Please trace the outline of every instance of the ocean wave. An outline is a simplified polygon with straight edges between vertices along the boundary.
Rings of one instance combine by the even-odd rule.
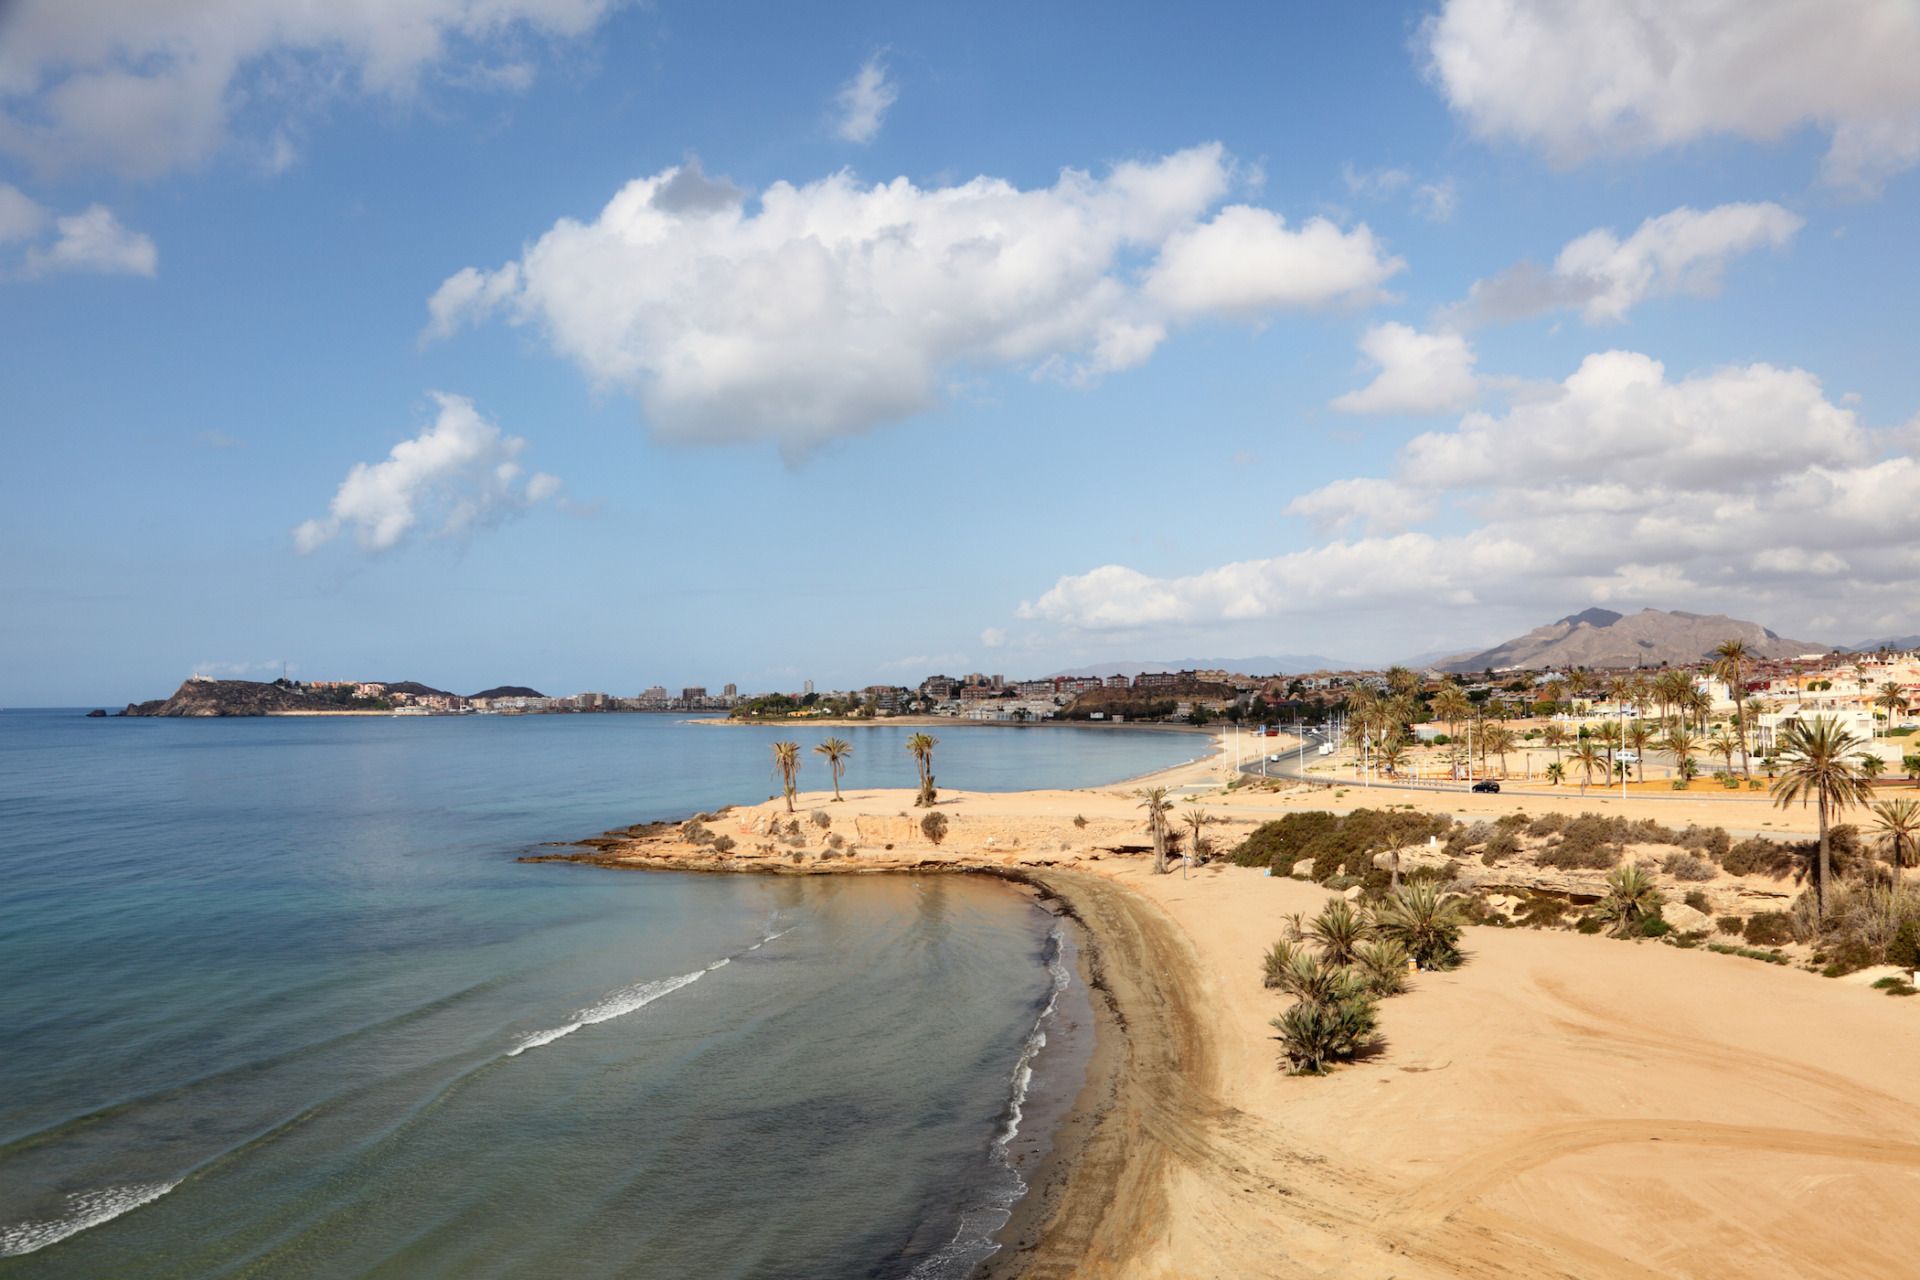
[[[159,1198],[180,1184],[175,1181],[132,1184],[71,1193],[66,1198],[66,1212],[58,1218],[25,1222],[0,1228],[0,1257],[24,1255],[41,1249],[110,1220]]]
[[[547,1045],[587,1026],[601,1023],[633,1013],[727,965],[735,958],[760,948],[792,931],[794,926],[777,932],[770,931],[744,950],[720,958],[698,970],[663,979],[635,983],[615,990],[594,1004],[576,1012],[572,1020],[562,1025],[533,1033],[524,1038],[503,1056],[516,1057],[530,1049]]]

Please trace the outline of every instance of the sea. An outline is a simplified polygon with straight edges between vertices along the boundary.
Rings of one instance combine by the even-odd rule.
[[[0,1277],[959,1277],[982,1261],[1084,1073],[1090,1013],[1067,932],[1028,892],[976,876],[762,877],[616,871],[519,857],[614,827],[762,799],[777,790],[769,744],[787,736],[809,747],[821,731],[704,725],[651,714],[223,719],[85,719],[78,710],[0,711]],[[1000,790],[1112,783],[1193,757],[1198,738],[1149,732],[959,726],[939,728],[934,768],[941,787]],[[912,786],[908,728],[833,729],[853,745],[845,786]],[[825,762],[808,753],[800,785],[826,787]]]

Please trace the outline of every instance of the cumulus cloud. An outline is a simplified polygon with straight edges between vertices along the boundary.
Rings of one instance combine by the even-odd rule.
[[[363,551],[386,551],[417,535],[456,536],[495,525],[559,494],[560,481],[542,472],[524,479],[518,458],[527,443],[485,420],[466,397],[436,392],[432,394],[439,411],[435,421],[417,435],[394,446],[386,460],[355,464],[337,490],[324,517],[307,520],[293,530],[294,546],[305,555],[349,531]]]
[[[55,237],[50,244],[28,249],[24,267],[30,276],[66,271],[80,271],[107,274],[130,274],[152,278],[157,272],[157,248],[149,236],[125,228],[109,209],[96,203],[80,213],[55,218]]]
[[[1905,0],[1753,0],[1731,7],[1721,0],[1447,0],[1423,30],[1430,74],[1451,106],[1479,136],[1535,144],[1558,163],[1574,164],[1594,154],[1668,147],[1719,134],[1771,142],[1809,123],[1831,137],[1822,176],[1835,185],[1865,190],[1920,161],[1920,9]]]
[[[1520,319],[1558,309],[1579,309],[1587,323],[1621,322],[1635,305],[1648,298],[1680,294],[1711,296],[1718,291],[1725,266],[1732,257],[1762,248],[1783,249],[1804,225],[1804,219],[1774,203],[1731,203],[1702,211],[1684,207],[1645,220],[1625,241],[1605,227],[1590,231],[1563,246],[1550,271],[1524,262],[1498,276],[1474,283],[1464,310],[1473,319],[1499,321]]]
[[[1367,387],[1338,396],[1330,404],[1341,412],[1367,414],[1426,414],[1461,410],[1474,401],[1479,383],[1473,371],[1475,356],[1466,338],[1457,332],[1422,333],[1402,323],[1390,322],[1369,328],[1360,341],[1361,350],[1380,371]]]
[[[38,235],[46,224],[49,215],[43,207],[10,184],[0,183],[0,244],[31,238]]]
[[[837,116],[836,133],[844,140],[863,145],[869,143],[878,135],[886,113],[898,98],[898,89],[879,56],[867,60],[852,79],[841,88],[836,97]]]
[[[1423,433],[1401,449],[1393,477],[1353,477],[1300,497],[1287,509],[1335,537],[1279,556],[1245,560],[1184,576],[1156,577],[1116,564],[1065,577],[1018,610],[1022,618],[1074,629],[1105,630],[1225,624],[1349,608],[1508,607],[1536,612],[1569,599],[1604,602],[1685,601],[1684,607],[1760,607],[1772,601],[1777,614],[1804,618],[1817,609],[1892,610],[1910,593],[1920,522],[1920,466],[1894,431],[1870,430],[1828,396],[1812,373],[1760,364],[1725,367],[1674,380],[1648,355],[1617,351],[1591,355],[1563,383],[1500,414],[1472,413],[1448,430]],[[1444,505],[1468,524],[1463,532],[1409,531]]]
[[[194,0],[163,4],[142,0],[16,0],[0,6],[0,151],[47,171],[95,167],[134,177],[151,177],[204,163],[219,150],[241,110],[284,119],[305,103],[341,89],[405,98],[428,68],[442,68],[466,87],[524,88],[529,74],[522,64],[491,65],[486,54],[496,44],[510,45],[524,37],[575,38],[593,29],[620,0],[387,0],[379,4],[315,4],[305,0]]]
[[[1292,230],[1274,213],[1240,204],[1214,211],[1234,184],[1233,164],[1217,143],[1122,165],[1099,177],[1070,168],[1050,187],[1025,190],[986,176],[955,186],[921,188],[903,178],[868,186],[844,172],[799,186],[777,182],[756,197],[708,180],[691,163],[627,183],[591,222],[562,219],[513,261],[493,270],[466,268],[447,279],[429,301],[428,337],[441,337],[493,315],[539,327],[555,350],[600,384],[636,393],[656,435],[677,442],[777,441],[789,454],[925,410],[955,378],[1005,367],[1081,382],[1143,362],[1180,321],[1365,300],[1400,267],[1363,224],[1346,231],[1320,218]]]

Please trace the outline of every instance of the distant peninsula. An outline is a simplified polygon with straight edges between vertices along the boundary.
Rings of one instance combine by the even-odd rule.
[[[526,686],[501,685],[466,697],[414,681],[376,682],[331,681],[321,682],[227,680],[196,676],[184,681],[169,698],[129,704],[120,715],[144,717],[233,717],[287,715],[401,713],[428,714],[475,710],[552,710],[555,701]]]

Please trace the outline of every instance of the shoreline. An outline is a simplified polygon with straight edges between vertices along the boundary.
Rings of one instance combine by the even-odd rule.
[[[983,793],[943,791],[937,808],[951,828],[941,843],[924,837],[908,790],[813,793],[708,814],[698,840],[672,823],[612,834],[554,859],[636,869],[767,874],[984,874],[1028,887],[1073,930],[1095,1032],[1084,1078],[978,1277],[1378,1274],[1404,1277],[1893,1274],[1920,1249],[1920,1224],[1888,1217],[1862,1229],[1857,1211],[1893,1176],[1920,1180],[1920,1103],[1911,1100],[1906,1065],[1920,1056],[1920,1001],[1893,1001],[1856,978],[1836,980],[1734,956],[1548,930],[1469,928],[1465,968],[1421,976],[1382,1009],[1383,1049],[1322,1079],[1284,1076],[1267,1022],[1285,1002],[1258,981],[1258,960],[1290,911],[1313,912],[1335,895],[1323,886],[1218,863],[1159,877],[1148,868],[1134,780],[1078,790]],[[1181,786],[1222,823],[1221,843],[1289,810],[1329,807],[1325,793],[1221,792],[1219,742],[1211,755],[1146,776]]]

